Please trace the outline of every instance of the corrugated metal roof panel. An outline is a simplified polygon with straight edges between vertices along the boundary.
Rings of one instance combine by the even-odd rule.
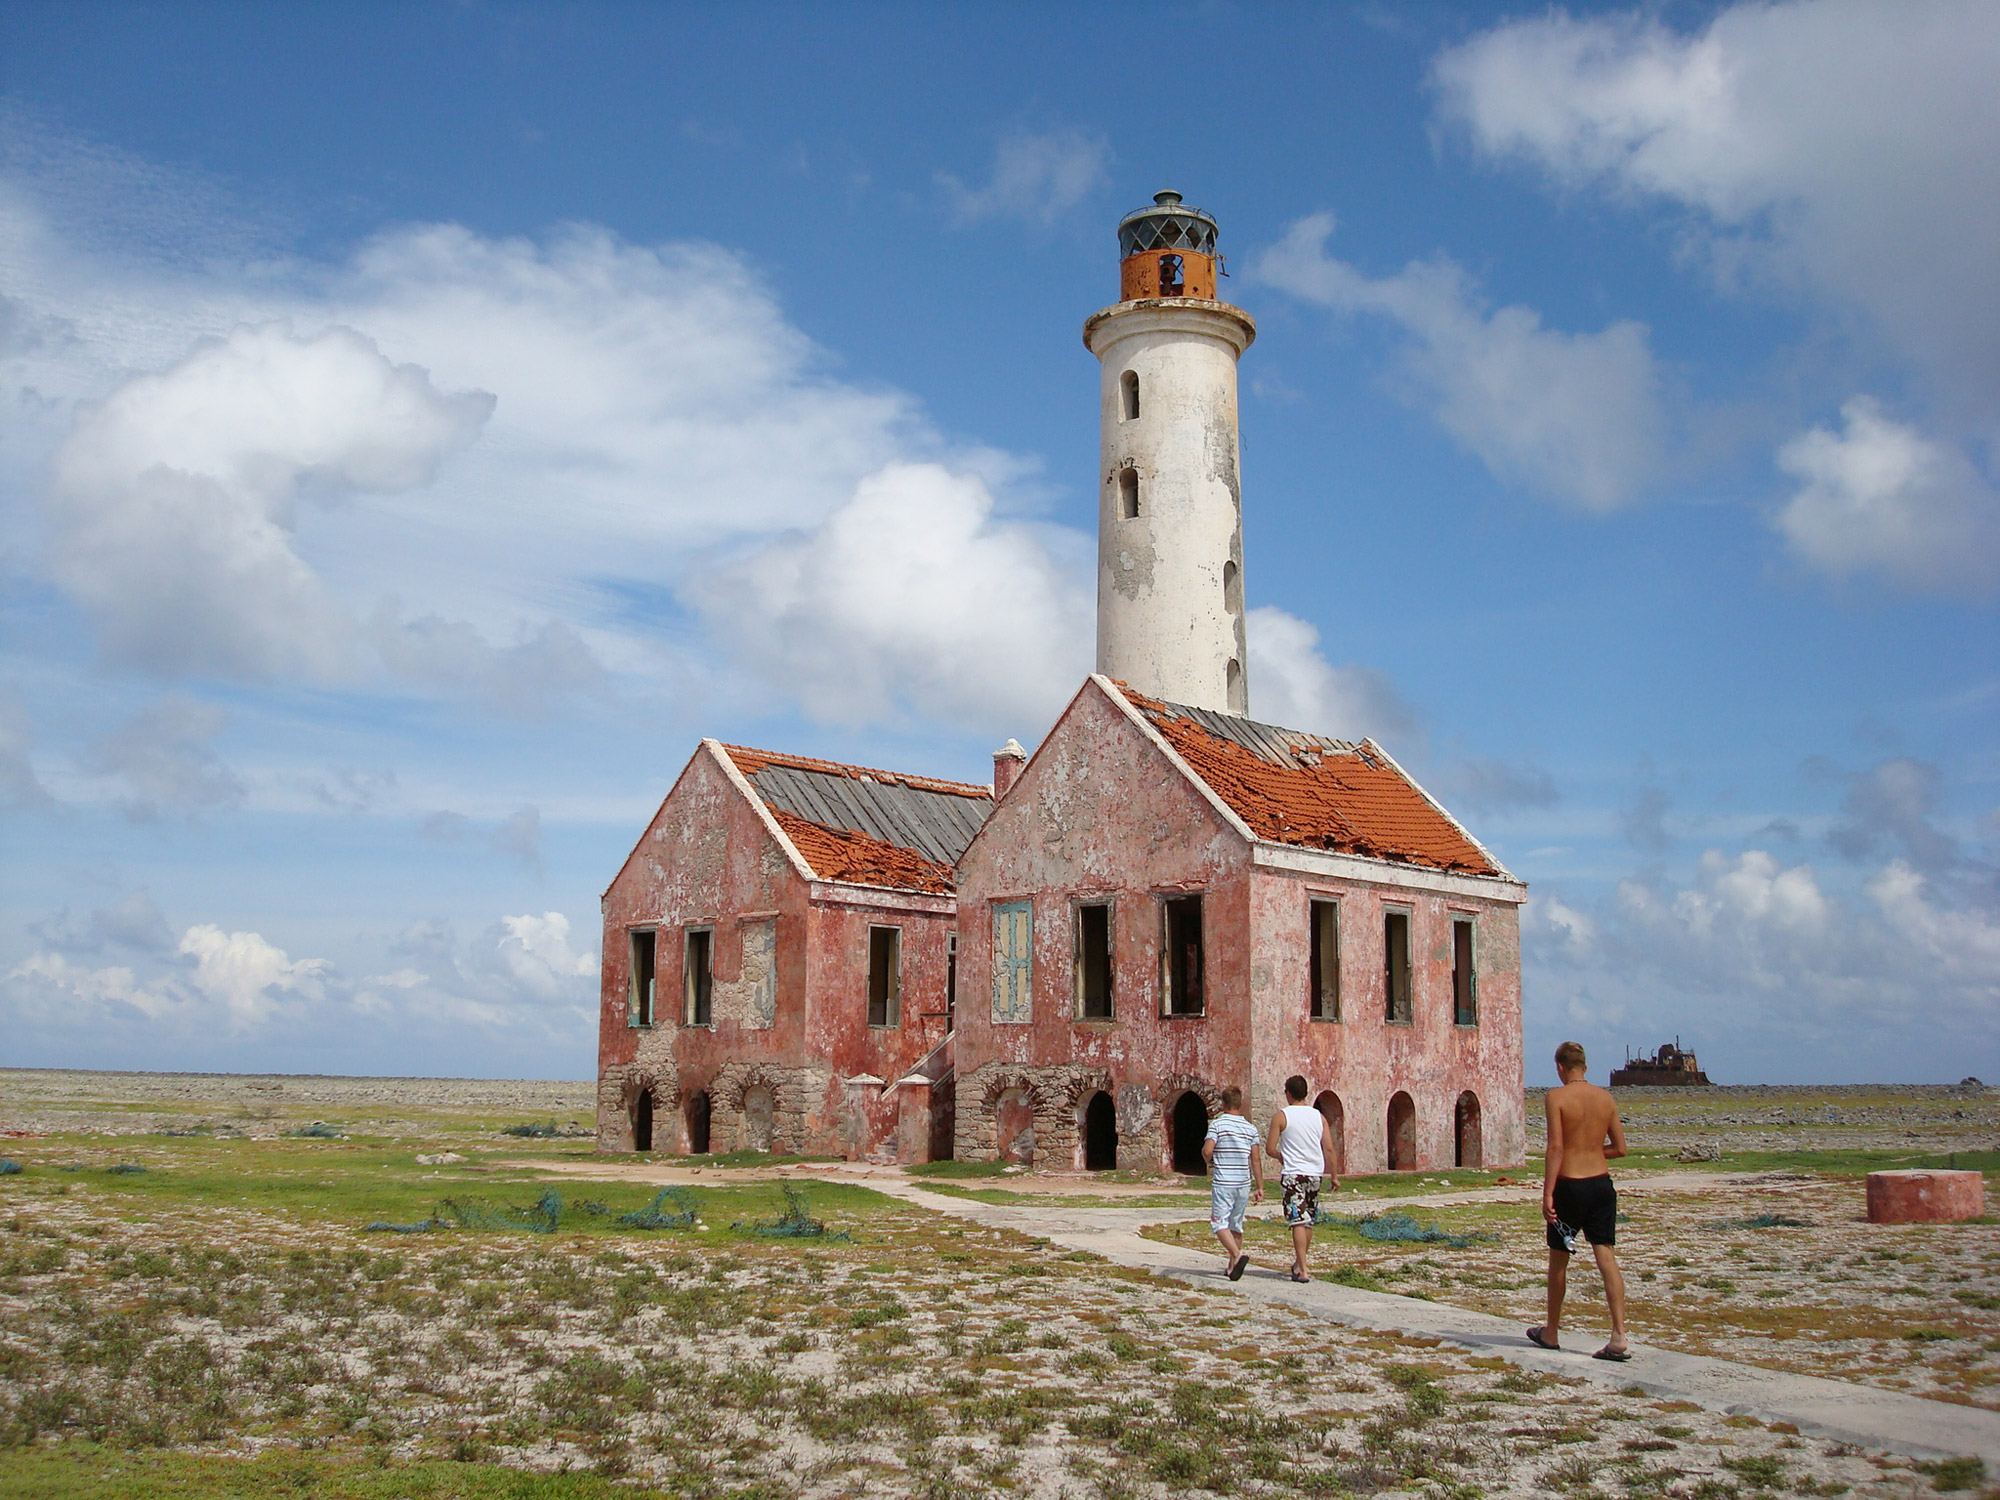
[[[982,823],[990,803],[972,797],[913,786],[901,782],[806,770],[770,763],[749,777],[761,797],[773,807],[823,826],[861,833],[873,839],[915,850],[944,865],[954,865]]]

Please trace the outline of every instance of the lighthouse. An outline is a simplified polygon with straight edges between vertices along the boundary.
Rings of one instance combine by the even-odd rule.
[[[1236,363],[1256,335],[1252,317],[1216,296],[1218,227],[1211,215],[1183,203],[1178,192],[1166,191],[1119,222],[1121,301],[1092,315],[1083,326],[1084,343],[1101,363],[1101,466],[1096,670],[1154,698],[1232,714],[1248,712]]]

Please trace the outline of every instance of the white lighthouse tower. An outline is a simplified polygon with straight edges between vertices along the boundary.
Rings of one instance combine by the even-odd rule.
[[[1216,298],[1216,221],[1172,192],[1160,192],[1153,203],[1120,221],[1121,301],[1088,318],[1083,342],[1101,360],[1101,473],[1098,590],[1097,670],[1153,697],[1237,715],[1247,711],[1236,361],[1256,335],[1250,315]]]

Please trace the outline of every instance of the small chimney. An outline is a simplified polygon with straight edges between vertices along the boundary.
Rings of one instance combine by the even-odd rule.
[[[1004,797],[1018,778],[1027,761],[1027,753],[1016,739],[1010,738],[1004,745],[994,752],[993,793],[996,802]]]

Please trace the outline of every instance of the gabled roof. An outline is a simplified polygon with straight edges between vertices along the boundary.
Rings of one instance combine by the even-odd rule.
[[[1344,742],[1226,714],[1150,698],[1122,684],[1112,685],[1258,839],[1461,873],[1511,878],[1491,856],[1372,741]]]
[[[990,788],[723,744],[721,748],[819,879],[951,895],[954,865],[992,808]]]

